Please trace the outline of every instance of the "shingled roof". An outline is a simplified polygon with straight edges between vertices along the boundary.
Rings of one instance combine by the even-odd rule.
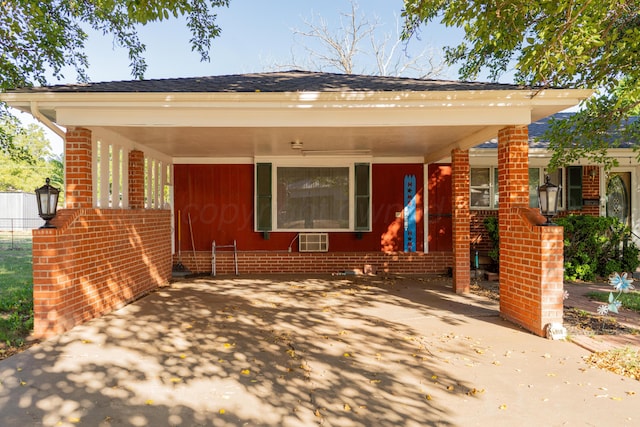
[[[549,128],[552,120],[565,120],[576,114],[571,112],[561,112],[534,122],[528,125],[529,145],[530,148],[537,148],[548,149],[550,144],[549,141],[540,139]],[[496,149],[498,145],[497,137],[486,142],[476,146],[473,148],[486,149],[492,148]],[[622,141],[618,148],[632,148],[637,145],[634,141]],[[628,119],[629,121],[634,122],[640,119],[640,117],[634,116]]]
[[[102,82],[47,86],[16,89],[8,92],[75,92],[79,93],[98,92],[141,93],[168,92],[200,93],[207,92],[363,92],[426,91],[470,91],[493,90],[523,90],[528,88],[522,86],[509,84],[418,79],[397,77],[326,73],[293,70],[285,72],[256,73],[201,77]]]

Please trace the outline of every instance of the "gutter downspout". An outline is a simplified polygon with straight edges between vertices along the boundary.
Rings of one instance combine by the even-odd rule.
[[[63,177],[64,185],[66,188],[66,146],[65,142],[66,138],[66,132],[61,128],[55,124],[41,113],[39,109],[37,101],[30,101],[30,111],[32,116],[41,123],[52,131],[62,139],[63,143],[62,164],[63,162]]]
[[[37,101],[30,101],[30,111],[33,117],[35,118],[48,128],[51,130],[64,140],[66,136],[66,134],[60,127],[56,125],[41,113],[39,109]]]

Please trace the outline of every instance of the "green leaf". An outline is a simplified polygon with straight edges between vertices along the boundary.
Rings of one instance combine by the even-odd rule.
[[[0,90],[48,83],[45,76],[52,74],[55,79],[64,78],[63,70],[70,68],[76,71],[79,82],[88,80],[86,73],[88,62],[85,52],[86,33],[83,28],[91,28],[104,34],[113,36],[115,45],[126,49],[131,60],[131,70],[134,77],[141,78],[146,68],[143,56],[145,48],[136,31],[138,26],[174,17],[185,16],[192,34],[191,47],[200,54],[201,60],[208,60],[211,41],[220,34],[220,29],[216,24],[216,15],[212,13],[215,8],[228,6],[229,0],[147,0],[143,1],[119,0],[96,0],[78,1],[56,0],[45,1],[27,0],[0,1]]]
[[[633,115],[640,113],[640,35],[640,2],[621,2],[617,0],[605,0],[594,2],[578,2],[571,0],[558,0],[551,2],[507,2],[420,0],[405,0],[403,36],[408,39],[419,32],[423,24],[436,21],[461,28],[464,32],[464,39],[456,46],[448,46],[445,51],[447,60],[458,65],[461,79],[474,79],[484,70],[493,81],[499,79],[506,70],[515,69],[515,82],[540,87],[594,88],[596,94],[581,105],[581,110],[569,126],[554,126],[544,137],[552,143],[553,155],[551,169],[585,159],[603,165],[607,171],[617,162],[607,156],[608,149],[627,143],[637,147],[640,140],[640,123],[627,120]]]

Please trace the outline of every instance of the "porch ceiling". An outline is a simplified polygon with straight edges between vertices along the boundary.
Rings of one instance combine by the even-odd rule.
[[[252,127],[248,128],[226,127],[131,127],[118,126],[109,128],[95,128],[96,135],[102,135],[108,130],[120,136],[173,158],[176,163],[197,161],[197,159],[226,158],[236,158],[260,156],[281,156],[346,155],[359,153],[379,157],[424,157],[433,154],[450,152],[452,142],[462,143],[467,140],[473,146],[495,136],[500,126],[424,126],[338,127]],[[291,149],[291,141],[301,141],[303,149]],[[487,137],[480,136],[486,133]]]

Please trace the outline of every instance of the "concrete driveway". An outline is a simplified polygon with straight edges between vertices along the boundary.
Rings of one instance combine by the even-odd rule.
[[[544,340],[499,319],[496,302],[474,295],[459,296],[452,293],[448,279],[419,278],[291,277],[194,279],[172,284],[112,314],[90,322],[67,333],[0,362],[0,426],[289,426],[560,425],[639,425],[640,382],[586,366],[582,358],[589,353],[573,343]]]

